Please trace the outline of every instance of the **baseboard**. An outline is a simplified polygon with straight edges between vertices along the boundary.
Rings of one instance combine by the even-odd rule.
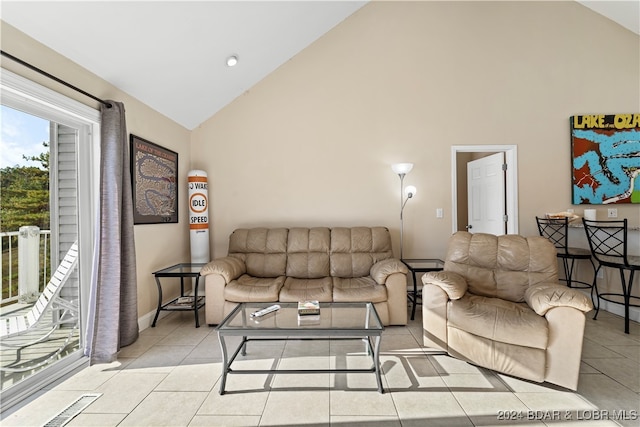
[[[624,306],[622,305],[613,303],[606,301],[600,300],[600,310],[602,310],[615,314],[624,318]],[[640,309],[636,307],[629,307],[629,319],[638,323],[640,323]]]
[[[624,318],[624,307],[622,304],[618,304],[607,301],[600,299],[600,310],[605,311],[620,316]],[[640,307],[629,307],[629,319],[638,323],[640,323]],[[590,297],[590,290],[586,290],[580,289],[580,291]]]
[[[138,318],[138,323],[139,331],[143,331],[151,326],[157,310],[154,310]],[[165,317],[171,313],[168,311],[161,311],[158,317],[158,321]]]

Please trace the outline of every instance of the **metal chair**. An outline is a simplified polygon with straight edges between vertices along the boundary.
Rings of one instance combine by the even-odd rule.
[[[625,333],[629,334],[629,306],[640,307],[640,304],[632,304],[631,299],[640,301],[640,297],[632,296],[631,292],[635,272],[640,270],[640,256],[628,255],[628,236],[627,219],[610,221],[596,221],[582,219],[592,254],[599,264],[597,272],[602,266],[619,269],[622,294],[609,292],[599,294],[599,298],[612,303],[624,305],[625,319]],[[599,303],[594,318],[598,315]]]
[[[557,250],[557,257],[561,259],[563,264],[565,276],[564,278],[559,278],[559,280],[564,282],[571,288],[585,289],[590,288],[592,302],[595,308],[598,294],[596,283],[596,275],[597,271],[590,250],[581,248],[571,247],[568,244],[568,218],[548,218],[536,217],[536,220],[540,236],[547,238],[553,243]],[[573,278],[575,270],[575,262],[578,260],[588,260],[592,267],[594,274],[591,282],[587,282]],[[596,295],[596,299],[594,299],[594,290]]]

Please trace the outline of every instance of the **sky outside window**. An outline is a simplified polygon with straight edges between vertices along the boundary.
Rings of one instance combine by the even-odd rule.
[[[44,142],[49,142],[49,121],[43,119],[2,105],[0,108],[0,121],[1,125],[0,146],[0,168],[20,166],[30,166],[41,167],[41,163],[25,160],[22,155],[29,157],[38,156],[49,149],[41,144]]]

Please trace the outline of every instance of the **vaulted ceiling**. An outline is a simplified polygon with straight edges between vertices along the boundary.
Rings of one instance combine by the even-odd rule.
[[[1,0],[1,19],[143,102],[188,129],[194,128],[367,3],[367,1],[43,1],[9,1]],[[640,35],[640,1],[634,1],[579,1],[584,4]],[[238,56],[238,65],[227,67],[226,59],[233,55]],[[19,52],[7,52],[19,57]]]

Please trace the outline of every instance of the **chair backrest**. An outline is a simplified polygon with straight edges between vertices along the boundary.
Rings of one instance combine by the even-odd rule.
[[[523,302],[525,292],[530,286],[545,282],[558,283],[558,272],[557,251],[548,239],[538,236],[527,237],[516,235],[505,235],[497,236],[481,233],[471,234],[462,230],[453,234],[450,239],[444,267],[444,271],[453,271],[465,277],[469,286],[468,289],[471,294],[500,298],[514,302]]]
[[[627,219],[607,221],[601,221],[587,220],[583,218],[583,223],[590,249],[593,255],[600,264],[612,266],[621,265],[630,266],[627,251]]]
[[[559,252],[563,252],[565,255],[568,251],[568,217],[560,218],[546,218],[536,217],[536,220],[540,236],[547,238],[551,241]]]
[[[36,302],[27,314],[4,318],[0,320],[0,336],[5,336],[23,332],[27,330],[39,322],[43,314],[59,295],[62,288],[70,276],[78,262],[78,244],[76,240],[72,245],[59,265]]]

